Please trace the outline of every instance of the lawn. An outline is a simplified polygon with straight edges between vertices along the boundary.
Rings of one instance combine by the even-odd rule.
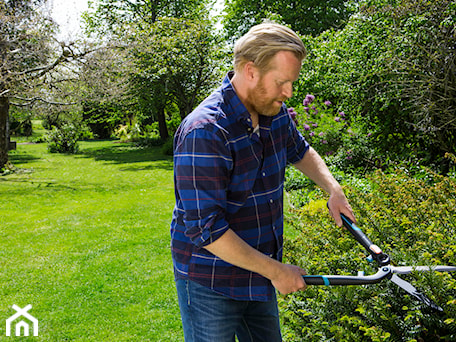
[[[19,172],[0,177],[0,322],[4,321],[16,312],[10,307],[15,304],[22,308],[31,303],[30,314],[39,320],[39,337],[22,337],[20,341],[183,341],[181,324],[173,280],[169,241],[169,226],[174,199],[172,179],[172,158],[161,154],[160,149],[138,149],[130,145],[109,141],[80,142],[81,152],[76,155],[49,154],[45,144],[19,144],[16,151],[10,152],[10,159]],[[0,342],[19,339],[5,336],[5,323],[0,323],[0,330]]]

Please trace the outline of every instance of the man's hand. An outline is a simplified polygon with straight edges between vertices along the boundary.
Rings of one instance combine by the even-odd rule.
[[[282,294],[287,294],[295,292],[306,289],[306,284],[302,276],[306,274],[304,270],[297,266],[286,264],[281,264],[277,269],[277,273],[274,277],[270,279],[274,287]]]
[[[333,218],[338,226],[341,227],[343,224],[342,220],[340,216],[341,213],[345,215],[349,218],[354,222],[356,222],[352,209],[347,200],[344,194],[341,189],[341,191],[333,193],[330,197],[327,204],[330,213]]]
[[[205,247],[209,251],[223,260],[227,262],[250,271],[258,273],[269,279],[277,290],[282,294],[286,294],[306,289],[306,285],[302,277],[306,272],[298,266],[284,264],[260,252],[249,245],[243,240],[233,231],[230,229],[218,239]]]

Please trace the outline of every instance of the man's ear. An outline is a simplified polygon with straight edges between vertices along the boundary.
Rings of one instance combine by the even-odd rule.
[[[247,81],[256,83],[259,77],[259,71],[253,61],[248,61],[244,66],[244,74],[245,78]]]

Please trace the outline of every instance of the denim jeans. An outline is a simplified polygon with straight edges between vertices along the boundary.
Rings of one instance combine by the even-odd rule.
[[[276,298],[269,302],[243,301],[236,301],[215,292],[192,281],[178,279],[176,284],[184,334],[186,342],[234,342],[237,335],[239,342],[282,342],[281,336],[278,310]]]

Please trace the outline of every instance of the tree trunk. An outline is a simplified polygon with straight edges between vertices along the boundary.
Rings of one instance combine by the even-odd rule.
[[[157,117],[159,125],[159,129],[160,137],[163,141],[167,139],[168,139],[169,135],[166,123],[165,110],[165,108],[164,107],[160,107],[157,113]]]
[[[8,135],[8,126],[9,104],[9,97],[0,97],[0,170],[4,168],[8,161],[9,136]]]

